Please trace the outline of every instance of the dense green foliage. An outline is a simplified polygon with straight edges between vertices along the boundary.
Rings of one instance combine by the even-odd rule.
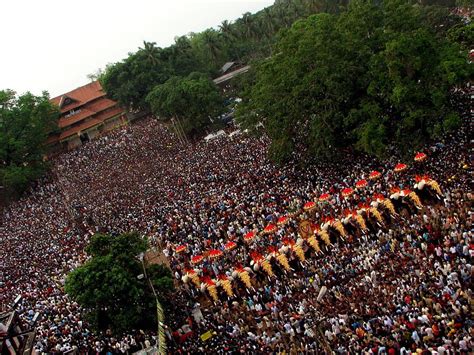
[[[319,14],[297,22],[282,34],[276,46],[275,55],[263,61],[257,66],[255,83],[248,89],[238,110],[239,119],[246,128],[253,128],[261,121],[272,140],[270,152],[275,160],[284,160],[297,148],[302,148],[312,156],[323,157],[331,156],[340,148],[352,146],[371,154],[384,156],[392,144],[407,152],[421,145],[427,140],[457,126],[460,121],[451,99],[451,88],[472,76],[472,69],[467,60],[467,51],[451,39],[456,35],[467,37],[464,27],[455,34],[449,32],[449,28],[462,25],[444,9],[419,6],[403,0],[388,0],[378,4],[371,1],[356,0],[350,3],[347,10],[339,14]]]
[[[203,128],[209,125],[211,121],[220,115],[224,110],[223,100],[216,85],[207,76],[197,73],[192,73],[187,78],[176,77],[170,78],[166,83],[156,86],[146,99],[150,105],[152,112],[158,117],[165,119],[169,119],[175,117],[182,120],[183,127],[186,133],[195,134],[201,132]]]
[[[220,67],[226,62],[233,61],[247,62],[266,57],[272,54],[272,50],[277,34],[280,29],[289,27],[294,21],[320,11],[337,12],[341,6],[345,4],[347,0],[286,0],[277,2],[273,5],[255,14],[246,13],[240,18],[234,22],[224,21],[220,24],[218,29],[208,29],[200,33],[190,33],[189,35],[177,37],[174,44],[166,48],[158,48],[155,43],[145,42],[143,47],[132,53],[122,61],[109,65],[101,76],[100,80],[107,94],[122,105],[133,110],[146,110],[150,108],[145,99],[155,86],[162,84],[171,78],[176,76],[185,77],[194,72],[200,72],[212,77],[218,76]]]
[[[44,93],[40,96],[35,96],[29,93],[17,97],[12,90],[0,91],[0,183],[3,187],[5,196],[20,193],[28,186],[31,181],[37,178],[44,172],[45,166],[43,159],[46,147],[45,143],[49,132],[55,129],[59,113],[58,109],[50,103],[48,94]]]
[[[138,256],[147,250],[147,241],[135,233],[114,236],[97,234],[93,236],[89,245],[86,250],[91,257],[86,263],[69,274],[66,281],[65,289],[69,296],[76,301],[83,307],[87,317],[95,329],[111,329],[117,333],[136,328],[147,329],[156,329],[156,301],[146,278],[138,278],[144,272]],[[152,265],[147,267],[147,274],[154,286],[161,302],[165,302],[173,289],[173,281],[169,268],[159,265]]]

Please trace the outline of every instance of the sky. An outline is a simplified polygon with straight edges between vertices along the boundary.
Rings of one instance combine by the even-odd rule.
[[[235,20],[246,12],[256,12],[272,4],[275,0],[82,0],[73,2],[61,0],[4,0],[2,4],[0,14],[0,33],[2,33],[2,50],[0,54],[0,90],[11,89],[20,94],[29,91],[36,95],[45,90],[53,97],[69,91],[88,82],[87,75],[94,72],[110,63],[119,61],[142,45],[144,40],[157,43],[158,47],[165,47],[173,43],[175,37],[217,26],[224,20]]]

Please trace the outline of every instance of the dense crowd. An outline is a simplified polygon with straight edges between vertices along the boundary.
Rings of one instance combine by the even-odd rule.
[[[393,172],[397,157],[382,162],[354,152],[343,153],[333,162],[274,166],[266,157],[269,140],[239,134],[183,146],[167,128],[153,119],[146,119],[107,135],[54,159],[52,172],[20,200],[10,205],[1,216],[0,235],[0,299],[3,310],[9,309],[13,299],[20,293],[23,299],[16,307],[25,322],[40,311],[35,348],[38,352],[61,353],[74,349],[83,352],[124,353],[136,351],[154,344],[156,335],[137,330],[118,338],[109,333],[95,334],[81,318],[80,307],[63,293],[66,274],[86,260],[84,247],[95,232],[120,233],[135,230],[146,236],[167,256],[178,287],[174,306],[167,315],[166,328],[171,353],[228,352],[270,353],[275,352],[307,353],[332,350],[339,353],[468,353],[473,347],[472,296],[471,292],[473,240],[469,166],[473,157],[467,154],[469,126],[425,149],[429,159],[423,163],[409,162],[408,170],[399,174]],[[318,254],[304,241],[305,262],[301,262],[293,251],[286,252],[292,271],[286,271],[273,260],[274,277],[270,278],[262,270],[248,269],[252,277],[252,289],[247,289],[237,278],[232,282],[236,297],[229,298],[219,290],[219,301],[214,303],[207,293],[182,280],[186,269],[195,268],[202,275],[215,279],[221,274],[231,278],[236,265],[251,267],[253,251],[265,255],[270,247],[281,248],[284,237],[297,242],[300,217],[320,223],[326,217],[337,218],[370,202],[376,192],[388,197],[393,187],[414,189],[414,174],[427,174],[441,184],[443,195],[439,196],[427,187],[417,191],[425,206],[418,208],[408,202],[396,201],[397,214],[383,213],[383,223],[367,217],[368,230],[363,232],[354,224],[345,225],[349,235],[344,239],[332,232],[330,247],[321,242],[322,252]],[[331,195],[328,201],[278,227],[276,231],[248,243],[242,237],[251,231],[259,232],[289,212],[300,211],[306,201],[315,201],[323,192]],[[379,170],[383,176],[347,198],[341,197],[340,190],[368,176],[371,170]],[[238,247],[217,259],[207,259],[198,265],[191,265],[190,258],[213,249],[222,250],[227,241],[235,241]],[[176,247],[186,245],[186,252],[176,253]],[[202,340],[199,336],[210,331],[210,339]]]

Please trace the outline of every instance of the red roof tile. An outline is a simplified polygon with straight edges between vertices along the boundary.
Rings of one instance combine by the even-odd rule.
[[[59,128],[64,128],[70,126],[95,114],[96,112],[89,110],[85,108],[82,108],[81,111],[74,115],[67,118],[63,117],[61,117],[58,123]]]
[[[98,113],[102,111],[110,108],[116,106],[115,102],[106,98],[101,98],[89,104],[84,107],[80,108],[81,111],[74,115],[69,117],[61,117],[58,123],[59,128],[64,128],[80,121]]]
[[[96,99],[105,95],[99,82],[95,81],[64,94],[51,99],[51,102],[55,103],[56,105],[60,106],[63,97],[68,97],[77,102],[70,104],[60,109],[62,113],[66,112],[72,109],[80,107],[86,103]]]
[[[116,102],[105,97],[104,93],[99,82],[95,81],[52,99],[50,101],[59,106],[63,105],[61,109],[62,116],[58,122],[59,128],[63,130],[59,135],[53,135],[48,138],[48,143],[54,143],[63,140],[80,132],[101,124],[105,121],[124,112],[123,109],[117,106]],[[80,111],[69,117],[64,116],[74,109]],[[63,104],[67,97],[73,101],[65,106]]]

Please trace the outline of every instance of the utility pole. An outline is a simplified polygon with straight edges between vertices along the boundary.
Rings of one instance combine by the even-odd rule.
[[[156,303],[157,319],[157,353],[160,355],[166,355],[166,340],[163,328],[164,322],[164,313],[160,302],[159,301],[158,296],[152,283],[147,274],[146,270],[144,257],[145,253],[141,252],[139,256],[142,265],[144,276],[148,282],[149,285],[155,298]]]

